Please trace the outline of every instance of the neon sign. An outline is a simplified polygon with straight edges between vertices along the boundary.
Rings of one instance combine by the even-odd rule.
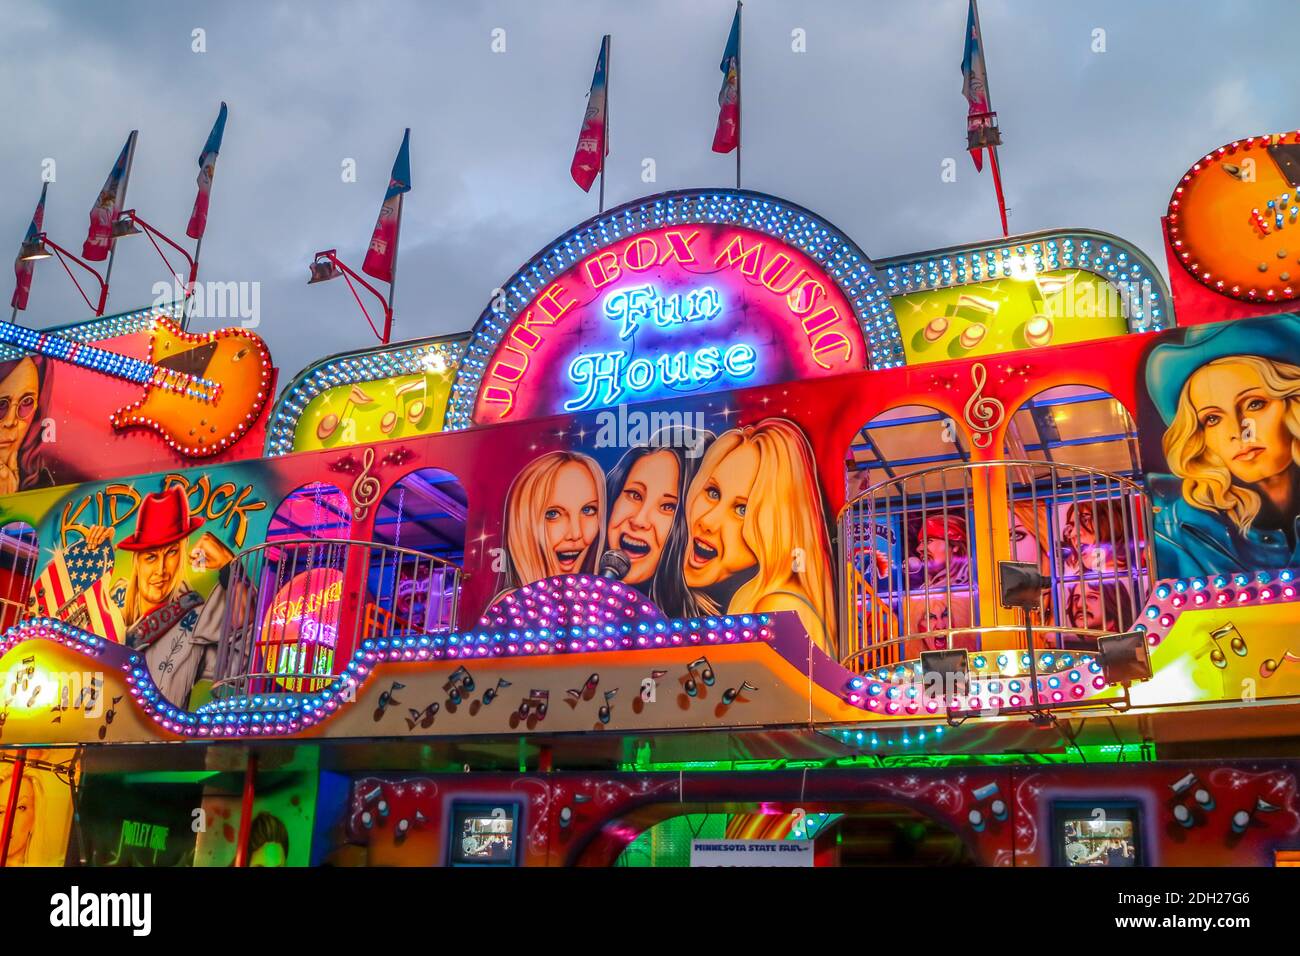
[[[635,398],[666,391],[699,391],[725,375],[738,384],[751,377],[757,368],[758,351],[747,343],[734,343],[725,347],[711,345],[665,353],[659,350],[653,357],[635,356],[637,331],[671,333],[694,323],[706,322],[723,314],[722,295],[711,286],[665,296],[649,284],[611,292],[602,303],[603,316],[619,325],[619,340],[631,343],[632,349],[578,354],[567,368],[568,380],[583,389],[579,396],[564,403],[564,411],[577,412],[596,406],[611,406],[627,400],[628,392]]]
[[[682,323],[715,318],[723,312],[720,294],[713,288],[705,288],[688,293],[663,297],[651,284],[615,292],[605,298],[602,309],[605,316],[620,323],[619,337],[624,340],[632,338],[640,326],[649,320],[658,328],[668,328]]]
[[[858,315],[832,274],[802,247],[746,226],[712,222],[662,226],[612,241],[572,260],[572,266],[533,287],[532,297],[500,332],[492,352],[466,364],[479,367],[473,421],[488,422],[576,411],[678,394],[822,376],[868,367],[868,353]],[[573,386],[557,393],[556,381]]]
[[[565,411],[582,411],[595,405],[608,406],[625,401],[625,392],[646,393],[655,386],[686,391],[697,390],[719,379],[724,373],[737,381],[749,378],[756,369],[757,352],[751,345],[736,343],[723,350],[715,346],[702,347],[693,353],[681,352],[658,356],[653,360],[643,357],[631,359],[625,350],[581,355],[574,359],[568,370],[568,380],[585,388],[579,398],[564,403]],[[603,393],[598,399],[597,394],[603,387]]]

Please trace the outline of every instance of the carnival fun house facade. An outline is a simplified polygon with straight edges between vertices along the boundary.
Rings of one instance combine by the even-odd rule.
[[[412,340],[322,359],[287,382],[251,330],[187,333],[179,304],[13,337],[0,359],[6,469],[0,507],[0,753],[3,865],[671,865],[757,846],[797,864],[1276,865],[1300,856],[1300,761],[1292,760],[1300,703],[1300,247],[1286,157],[1300,150],[1300,133],[1236,141],[1206,155],[1175,186],[1164,228],[1170,284],[1143,252],[1116,236],[1067,228],[875,261],[820,214],[754,191],[708,189],[649,196],[578,225],[521,266],[464,335]]]

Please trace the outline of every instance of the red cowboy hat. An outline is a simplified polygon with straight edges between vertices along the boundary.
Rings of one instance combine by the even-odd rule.
[[[187,537],[203,523],[203,518],[190,515],[187,499],[181,487],[174,485],[160,493],[146,495],[139,508],[135,533],[122,540],[116,547],[129,551],[145,551],[169,545]]]

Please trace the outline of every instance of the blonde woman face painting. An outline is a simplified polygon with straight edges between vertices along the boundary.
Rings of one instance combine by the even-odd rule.
[[[685,511],[689,539],[682,570],[684,579],[705,608],[725,600],[727,613],[796,611],[811,638],[835,655],[835,617],[830,574],[829,544],[811,449],[798,426],[782,419],[766,419],[755,425],[724,432],[708,449],[688,490]],[[752,576],[729,596],[716,599],[705,590],[754,568]]]
[[[594,476],[586,466],[576,462],[568,462],[560,467],[556,473],[551,493],[545,502],[543,514],[545,525],[546,560],[556,574],[568,574],[577,570],[599,532],[600,516],[599,489]]]
[[[686,554],[684,577],[688,586],[694,588],[710,586],[757,563],[757,556],[747,543],[743,532],[749,497],[760,463],[758,449],[751,443],[741,443],[714,461],[704,463],[691,491],[687,517],[690,540]]]
[[[1212,363],[1195,372],[1187,384],[1187,397],[1209,453],[1223,462],[1236,480],[1248,483],[1259,483],[1286,470],[1293,462],[1292,436],[1287,426],[1288,399],[1269,387],[1260,368],[1242,360]]]
[[[1249,528],[1265,499],[1283,516],[1297,511],[1291,471],[1300,460],[1300,366],[1247,354],[1213,360],[1197,369],[1188,379],[1181,392],[1174,418],[1164,437],[1164,449],[1171,471],[1183,480],[1183,492],[1189,503],[1204,510],[1227,512],[1239,529]]]
[[[598,465],[585,455],[567,452],[552,452],[535,459],[522,469],[512,485],[508,495],[505,520],[506,540],[510,564],[507,586],[516,587],[556,575],[593,571],[605,512],[604,477]]]

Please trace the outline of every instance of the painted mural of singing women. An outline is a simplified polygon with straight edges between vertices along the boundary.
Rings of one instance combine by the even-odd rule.
[[[688,490],[685,517],[689,539],[682,567],[684,580],[705,613],[796,611],[812,639],[832,656],[836,654],[836,620],[831,581],[829,541],[812,451],[800,428],[787,420],[773,418],[722,433],[708,449]]]
[[[1190,329],[1181,343],[1157,345],[1147,362],[1147,389],[1167,428],[1163,438],[1163,450],[1171,475],[1152,479],[1158,572],[1162,575],[1184,577],[1242,570],[1275,569],[1300,564],[1300,364],[1300,317],[1284,316],[1262,321],[1245,321]]]

